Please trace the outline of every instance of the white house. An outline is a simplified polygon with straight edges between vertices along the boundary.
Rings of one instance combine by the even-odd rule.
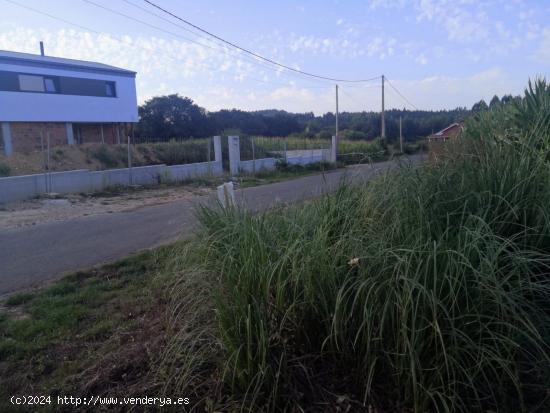
[[[138,121],[135,72],[99,63],[0,50],[0,153],[26,152],[38,149],[49,139],[51,145],[73,144],[93,142],[116,143],[122,142],[130,124]]]

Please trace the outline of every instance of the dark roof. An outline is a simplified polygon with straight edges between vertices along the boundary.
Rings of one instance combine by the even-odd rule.
[[[110,73],[135,77],[136,72],[116,67],[101,63],[56,57],[0,50],[0,63],[7,63],[24,65],[81,71],[101,73]]]

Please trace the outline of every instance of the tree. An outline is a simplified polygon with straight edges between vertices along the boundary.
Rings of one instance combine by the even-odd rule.
[[[473,105],[471,110],[475,113],[488,110],[489,108],[485,101],[483,99]]]
[[[208,120],[205,110],[197,105],[189,98],[180,96],[176,94],[171,95],[156,97],[146,101],[144,105],[139,108],[139,112],[140,120],[138,126],[138,134],[142,136],[147,136],[167,138],[176,137],[204,137],[214,132],[211,124]]]
[[[513,99],[514,99],[512,95],[508,94],[509,95],[503,95],[503,97],[501,99],[501,104],[504,105],[505,105],[513,101]]]
[[[497,108],[501,105],[501,102],[498,96],[496,95],[494,95],[489,104],[489,108],[492,110],[496,109]]]

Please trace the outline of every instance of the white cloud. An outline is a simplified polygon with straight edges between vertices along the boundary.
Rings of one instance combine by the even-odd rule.
[[[417,6],[419,13],[417,17],[417,21],[427,20],[442,25],[445,29],[450,40],[466,43],[479,41],[487,39],[488,33],[487,29],[488,19],[485,13],[477,8],[477,10],[472,7],[463,7],[465,4],[471,6],[473,2],[468,0],[461,0],[452,2],[445,0],[420,0]]]
[[[422,65],[426,65],[428,63],[428,59],[423,55],[425,54],[421,54],[415,59],[415,63],[416,62]]]
[[[113,36],[66,29],[54,31],[19,27],[0,32],[0,49],[37,53],[39,40],[45,40],[47,54],[63,57],[97,61],[137,71],[138,91],[140,102],[158,94],[177,93],[191,97],[199,104],[210,110],[225,108],[255,109],[264,108],[277,108],[300,112],[313,111],[317,114],[334,110],[334,90],[332,84],[323,89],[301,87],[306,80],[298,77],[296,84],[287,80],[292,78],[280,69],[275,72],[253,65],[240,54],[229,56],[220,52],[181,41],[151,36]],[[392,78],[392,83],[419,107],[429,109],[453,108],[457,106],[470,106],[481,98],[489,99],[495,94],[520,93],[527,79],[511,79],[503,69],[494,68],[464,77],[432,76],[416,81],[404,81]],[[361,45],[352,38],[293,36],[296,51],[312,51],[316,53],[336,53],[343,50],[350,56],[369,56],[384,59],[394,54],[398,43],[396,39],[379,36],[367,40]],[[380,90],[375,88],[347,88],[343,85],[343,90],[351,95],[353,100],[343,92],[340,96],[342,110],[380,110]],[[544,31],[536,57],[545,62],[550,62],[550,27]],[[432,57],[410,45],[410,59],[422,65],[428,64]],[[387,108],[404,107],[404,102],[387,87]],[[257,82],[253,78],[269,82],[276,82],[280,85]]]
[[[539,45],[535,54],[534,58],[542,63],[545,63],[547,67],[550,66],[550,26],[544,29],[542,35],[542,39]]]
[[[63,29],[55,31],[20,27],[0,33],[0,49],[22,52],[38,53],[38,41],[44,40],[46,54],[53,56],[100,62],[136,71],[139,100],[142,101],[156,94],[168,92],[175,93],[199,88],[201,83],[214,79],[218,81],[223,80],[226,72],[229,77],[245,77],[249,74],[257,71],[258,67],[234,54],[230,55],[191,43],[158,37],[130,36],[114,37],[108,34],[100,34],[70,29]],[[171,91],[165,86],[169,80]],[[165,84],[163,88],[160,80]]]
[[[420,80],[408,81],[392,80],[393,84],[418,107],[422,109],[429,109],[454,108],[460,106],[470,107],[474,103],[482,99],[488,101],[496,94],[500,96],[510,93],[515,94],[520,94],[527,79],[512,79],[506,72],[499,68],[492,68],[464,77],[438,76],[431,76]],[[389,90],[388,105],[392,107],[405,105],[401,99],[391,90]]]

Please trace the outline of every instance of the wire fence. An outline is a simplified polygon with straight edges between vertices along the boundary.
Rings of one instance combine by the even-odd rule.
[[[246,136],[240,138],[240,155],[242,161],[266,158],[286,159],[287,157],[298,156],[311,155],[319,153],[324,150],[330,150],[331,144],[331,140],[321,139],[313,139],[293,137],[250,137]]]
[[[2,176],[11,176],[35,174],[57,172],[82,169],[98,171],[136,166],[156,165],[160,164],[175,165],[214,161],[215,156],[214,151],[213,138],[169,140],[169,141],[158,139],[155,144],[151,138],[147,144],[143,139],[137,142],[131,138],[120,144],[106,144],[99,142],[94,142],[71,145],[58,142],[48,132],[37,137],[33,147],[21,152],[16,152],[9,156],[0,156],[0,164]]]

